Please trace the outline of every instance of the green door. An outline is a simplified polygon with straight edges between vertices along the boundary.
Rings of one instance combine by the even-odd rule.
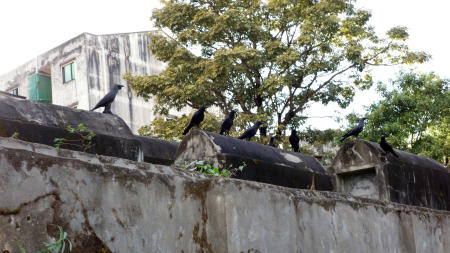
[[[29,77],[29,88],[28,86],[29,94],[29,99],[33,101],[35,101],[47,103],[52,103],[51,77],[39,74],[34,74]]]

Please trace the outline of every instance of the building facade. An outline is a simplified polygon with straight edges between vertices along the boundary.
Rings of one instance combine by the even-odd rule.
[[[122,78],[125,73],[130,73],[134,75],[151,75],[160,73],[164,68],[164,63],[157,61],[148,49],[149,39],[146,32],[140,32],[103,35],[84,33],[42,54],[7,73],[0,76],[0,90],[28,98],[28,99],[87,110],[94,107],[99,100],[117,84],[125,85],[119,92],[111,108],[112,112],[121,117],[128,125],[135,134],[141,126],[149,124],[154,118],[153,109],[154,102],[145,100],[133,94],[132,90]],[[97,109],[101,113],[104,109]]]

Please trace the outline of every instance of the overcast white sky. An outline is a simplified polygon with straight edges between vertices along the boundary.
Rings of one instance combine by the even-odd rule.
[[[54,47],[84,32],[89,32],[95,34],[102,34],[126,32],[143,31],[152,29],[150,18],[152,9],[159,6],[159,0],[129,0],[125,1],[111,0],[85,0],[69,1],[47,0],[8,0],[0,2],[0,74],[10,71],[17,66]],[[434,58],[429,62],[416,68],[422,71],[434,71],[442,77],[450,77],[448,59],[450,59],[450,37],[448,27],[449,23],[450,0],[356,0],[356,6],[371,10],[373,15],[371,21],[379,34],[383,34],[390,28],[397,25],[408,26],[410,37],[409,44],[411,48],[423,50],[431,54]],[[367,105],[371,100],[370,94],[359,94],[355,98],[355,103],[346,112],[354,110],[360,112],[361,105]],[[384,68],[375,72],[376,78],[384,80],[393,77],[397,70],[393,68]],[[331,119],[320,119],[308,121],[318,128],[337,126]],[[330,106],[325,110],[314,109],[314,115],[319,116],[332,114],[335,108]]]

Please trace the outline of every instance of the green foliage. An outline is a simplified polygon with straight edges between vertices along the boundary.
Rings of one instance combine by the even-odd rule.
[[[237,172],[239,171],[243,171],[245,164],[240,166],[237,168],[229,169],[225,168],[219,169],[219,165],[215,163],[215,164],[212,165],[204,162],[205,161],[193,161],[182,167],[190,171],[197,171],[201,173],[229,178]]]
[[[355,8],[352,0],[312,1],[244,0],[226,1],[169,0],[164,2],[164,7],[153,12],[152,17],[155,26],[162,31],[149,34],[150,42],[149,48],[157,59],[167,63],[167,67],[160,75],[144,76],[132,76],[128,73],[124,77],[138,95],[147,99],[154,96],[156,100],[155,112],[165,116],[172,107],[179,110],[186,106],[197,108],[201,105],[216,106],[224,116],[232,109],[239,108],[238,119],[264,120],[275,132],[280,129],[283,134],[288,125],[298,126],[304,119],[301,115],[312,103],[319,102],[325,105],[333,101],[342,107],[348,106],[355,93],[355,88],[366,89],[372,86],[371,66],[423,62],[429,59],[429,55],[422,52],[412,52],[403,42],[409,37],[405,27],[396,27],[388,31],[386,37],[378,37],[369,23],[370,15],[368,11]],[[246,125],[236,121],[236,126],[242,130]],[[163,29],[171,32],[169,36],[164,34]]]
[[[17,132],[15,132],[9,137],[13,139],[18,139],[19,137],[19,133]]]
[[[192,114],[188,115],[184,115],[181,117],[177,117],[170,119],[166,119],[159,117],[154,120],[149,125],[139,128],[138,132],[140,135],[163,139],[173,141],[180,141],[183,137],[182,133],[189,121],[192,116]],[[209,113],[205,113],[205,117],[203,121],[200,126],[203,130],[214,132],[216,132],[220,129],[221,123],[221,119]],[[192,131],[196,128],[194,127],[189,131]]]
[[[21,253],[26,253],[26,251],[19,243],[18,245],[20,252]]]
[[[56,226],[59,230],[59,238],[53,243],[47,242],[43,242],[43,243],[46,248],[42,250],[38,251],[38,253],[64,253],[64,252],[68,243],[68,248],[71,253],[72,249],[72,244],[70,240],[69,240],[67,236],[67,232],[64,232],[61,226],[57,225],[53,225]],[[26,251],[19,243],[18,246],[21,253],[26,253]]]
[[[331,142],[337,143],[337,141],[341,138],[343,134],[342,131],[333,129],[321,130],[320,130],[308,128],[307,129],[298,133],[300,139],[309,143],[312,144],[324,145]]]
[[[56,225],[54,225],[58,227],[59,231],[59,239],[54,243],[44,242],[43,244],[45,245],[46,249],[40,251],[37,253],[62,253],[65,251],[66,245],[66,240],[68,244],[70,253],[72,250],[72,245],[71,241],[67,238],[67,232],[64,232],[61,226]]]
[[[412,73],[400,73],[399,77],[392,83],[393,89],[389,91],[387,86],[380,84],[378,90],[382,96],[382,100],[369,106],[367,112],[368,121],[366,127],[359,137],[379,143],[382,134],[385,134],[387,140],[393,147],[440,161],[450,153],[450,98],[449,81],[441,79],[433,73],[423,74]],[[358,117],[352,114],[349,119],[353,126],[356,122]]]
[[[169,119],[165,119],[161,117],[158,117],[152,121],[149,125],[141,127],[138,131],[140,135],[163,139],[171,141],[181,141],[183,137],[182,133],[192,116],[192,112],[190,115],[184,115],[180,117],[176,117]],[[237,137],[244,132],[246,128],[250,127],[253,123],[264,118],[257,115],[243,115],[236,118],[229,134],[233,137]],[[203,121],[200,126],[202,130],[218,133],[220,130],[223,119],[223,117],[218,117],[211,113],[207,112]],[[268,142],[268,137],[256,137],[251,140],[264,144]],[[191,132],[195,127],[190,130]]]
[[[332,129],[322,130],[308,128],[303,131],[299,131],[298,133],[300,140],[306,142],[300,145],[300,152],[302,153],[321,157],[321,163],[326,166],[329,166],[334,158],[339,148],[338,142],[343,133],[339,130]]]
[[[79,138],[72,140],[71,140],[64,138],[54,138],[55,148],[59,148],[64,145],[73,146],[81,148],[83,152],[86,152],[86,150],[95,145],[92,141],[96,134],[92,131],[88,131],[87,127],[82,123],[81,123],[76,127],[78,128],[73,128],[73,127],[69,125],[65,128],[69,133],[74,134]]]

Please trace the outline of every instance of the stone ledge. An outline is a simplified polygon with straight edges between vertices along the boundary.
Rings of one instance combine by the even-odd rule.
[[[30,243],[25,245],[28,251],[41,249],[41,242],[56,234],[47,228],[48,223],[55,223],[63,226],[75,246],[74,252],[96,252],[100,250],[115,252],[246,252],[251,249],[263,252],[388,252],[448,252],[450,248],[450,212],[429,209],[355,197],[337,193],[294,189],[260,183],[202,175],[162,165],[139,163],[124,159],[100,156],[68,150],[57,150],[51,147],[7,138],[0,138],[0,210],[20,210],[0,214],[0,250],[8,250],[12,253],[19,251],[13,247],[16,238]]]
[[[178,146],[178,143],[140,136],[133,135],[131,131],[123,120],[119,117],[115,115],[92,112],[56,105],[23,100],[0,94],[0,137],[10,137],[17,132],[19,138],[26,141],[50,145],[54,145],[53,138],[64,138],[72,140],[80,139],[77,135],[69,133],[65,128],[69,125],[75,127],[82,122],[90,131],[93,131],[96,135],[92,141],[95,145],[86,151],[91,153],[124,158],[136,161],[144,161],[159,164],[169,164],[173,163],[175,153]],[[81,150],[81,147],[69,146],[62,146],[65,148],[75,150]]]

